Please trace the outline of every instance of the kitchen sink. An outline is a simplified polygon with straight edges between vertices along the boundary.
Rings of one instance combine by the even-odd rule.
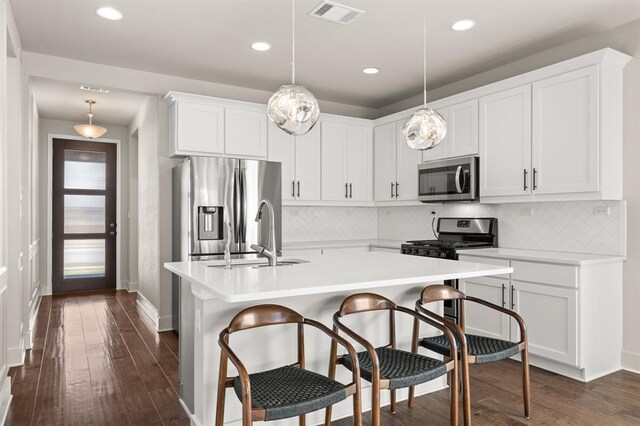
[[[248,261],[242,262],[237,263],[232,263],[232,268],[246,268],[248,267],[255,268],[272,267],[265,261]],[[295,259],[285,258],[281,260],[278,260],[276,266],[293,266],[298,264],[309,263],[309,261],[300,259]],[[226,267],[224,263],[221,264],[207,265],[209,267],[222,268]]]

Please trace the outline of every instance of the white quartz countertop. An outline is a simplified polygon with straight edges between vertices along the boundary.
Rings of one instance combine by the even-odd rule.
[[[401,244],[406,241],[392,240],[386,240],[375,239],[371,240],[350,240],[328,241],[318,241],[296,242],[282,242],[283,250],[292,249],[315,249],[339,247],[353,247],[368,246],[390,248],[399,250]]]
[[[481,258],[499,258],[559,264],[578,265],[583,265],[624,261],[626,257],[620,256],[611,256],[595,254],[589,254],[532,250],[500,248],[488,248],[484,249],[479,249],[463,250],[459,251],[460,256],[468,256],[479,257],[478,261],[482,261]]]
[[[512,273],[512,268],[501,266],[380,252],[367,252],[363,253],[304,256],[308,262],[291,266],[263,267],[257,268],[237,265],[229,271],[220,266],[222,261],[196,262],[181,262],[165,263],[166,269],[191,282],[193,294],[202,299],[216,298],[229,303],[253,301],[263,301],[268,299],[319,294],[333,292],[356,291],[412,284],[425,284],[442,282],[443,280],[507,274]]]

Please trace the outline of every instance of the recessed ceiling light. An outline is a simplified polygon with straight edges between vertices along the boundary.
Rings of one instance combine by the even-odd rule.
[[[97,15],[98,15],[103,18],[109,20],[119,20],[123,18],[123,16],[121,12],[111,7],[103,7],[96,10]]]
[[[371,75],[376,74],[380,71],[379,68],[373,67],[367,67],[362,70],[363,73]]]
[[[476,23],[472,20],[468,19],[463,19],[465,20],[460,20],[454,23],[450,28],[456,31],[465,31],[470,29],[474,27]]]
[[[257,51],[266,51],[270,50],[271,46],[269,43],[263,42],[254,42],[251,46],[251,48]]]

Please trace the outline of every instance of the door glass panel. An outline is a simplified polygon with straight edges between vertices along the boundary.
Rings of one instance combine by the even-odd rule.
[[[105,276],[105,240],[88,239],[84,240],[64,240],[64,262],[63,267],[64,279],[82,278],[101,277]]]
[[[95,233],[105,233],[105,196],[79,195],[64,195],[64,234]]]
[[[102,190],[106,189],[106,153],[102,152],[71,150],[64,150],[64,187],[67,189],[79,189]]]

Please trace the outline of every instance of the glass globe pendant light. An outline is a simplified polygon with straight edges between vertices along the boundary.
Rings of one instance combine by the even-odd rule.
[[[295,0],[292,0],[292,83],[282,85],[277,92],[272,95],[268,102],[267,109],[269,119],[280,128],[286,132],[293,135],[302,135],[308,132],[316,123],[319,117],[320,111],[318,102],[314,95],[303,85],[295,84]]]
[[[89,106],[89,112],[87,115],[89,119],[89,124],[79,124],[74,126],[74,130],[82,136],[88,138],[96,138],[100,137],[106,133],[107,129],[103,127],[94,125],[92,124],[92,120],[94,116],[92,112],[92,107],[96,102],[92,100],[84,100]]]
[[[423,29],[424,33],[423,48],[423,107],[417,110],[413,113],[405,124],[402,130],[402,137],[405,143],[411,148],[417,150],[426,150],[431,149],[439,145],[446,135],[447,131],[447,125],[443,117],[436,111],[427,107],[426,70],[426,0],[425,0]]]

